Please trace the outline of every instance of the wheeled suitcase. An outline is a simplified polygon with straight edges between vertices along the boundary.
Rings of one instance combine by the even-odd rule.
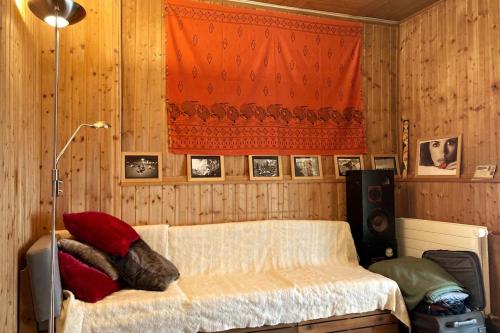
[[[461,315],[434,316],[414,311],[410,314],[412,326],[412,332],[417,333],[486,333],[485,321],[482,312],[485,306],[484,288],[481,268],[479,259],[474,252],[464,251],[431,250],[423,253],[422,257],[433,261],[440,265],[468,290],[470,295],[464,304],[472,311]]]

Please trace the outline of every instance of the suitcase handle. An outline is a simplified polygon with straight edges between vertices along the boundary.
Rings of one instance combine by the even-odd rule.
[[[446,326],[456,328],[469,325],[473,325],[477,324],[477,319],[468,319],[470,320],[458,321],[450,322],[446,323]]]

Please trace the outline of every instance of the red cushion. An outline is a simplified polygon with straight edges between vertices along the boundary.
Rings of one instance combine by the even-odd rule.
[[[63,217],[65,227],[75,238],[94,246],[111,255],[125,256],[131,244],[140,238],[136,231],[131,226],[117,218],[101,212],[81,212],[83,213],[64,214]]]
[[[118,283],[102,272],[85,264],[69,254],[58,250],[59,266],[62,283],[64,288],[73,292],[76,298],[86,302],[94,303],[102,299],[108,295],[120,289],[120,285]]]

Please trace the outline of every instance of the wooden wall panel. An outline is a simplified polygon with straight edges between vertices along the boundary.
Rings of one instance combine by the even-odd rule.
[[[17,332],[18,282],[18,270],[24,266],[24,252],[39,236],[48,232],[51,208],[50,185],[52,163],[54,50],[54,31],[32,15],[25,1],[1,0],[0,5],[0,140],[2,147],[0,158],[1,189],[0,206],[2,221],[0,236],[0,255],[3,263],[0,269],[0,312],[1,332]],[[64,195],[59,202],[59,217],[58,226],[62,227],[60,216],[63,211],[94,209],[102,210],[120,215],[117,207],[121,209],[120,189],[116,170],[118,166],[120,122],[120,50],[121,22],[119,1],[83,0],[82,4],[87,10],[87,18],[79,24],[61,30],[60,125],[59,137],[60,147],[81,122],[89,123],[100,119],[108,121],[114,127],[107,131],[83,130],[77,137],[71,147],[61,161],[61,174],[64,181]]]
[[[345,219],[344,183],[333,180],[333,157],[323,157],[325,181],[295,182],[290,181],[289,157],[283,159],[286,181],[255,183],[248,181],[247,159],[243,156],[226,158],[229,181],[218,184],[192,184],[185,182],[186,164],[185,156],[168,154],[165,102],[165,70],[163,0],[114,0],[110,1],[80,0],[87,11],[86,19],[61,31],[61,61],[59,142],[61,146],[80,122],[93,122],[100,119],[110,122],[112,129],[95,131],[88,128],[79,133],[60,163],[65,195],[59,199],[58,228],[62,228],[61,214],[68,211],[101,210],[121,217],[131,224],[168,223],[174,225],[238,221],[274,218]],[[0,136],[3,147],[0,158],[1,191],[0,206],[3,221],[0,236],[0,256],[4,264],[0,270],[0,312],[1,332],[16,332],[17,284],[17,270],[23,266],[22,256],[29,245],[48,230],[51,207],[50,189],[53,111],[54,32],[30,13],[24,1],[0,0],[0,114],[2,121]],[[365,24],[363,59],[364,88],[369,139],[368,144],[370,152],[395,152],[397,146],[394,140],[397,123],[392,119],[396,116],[397,27]],[[119,168],[122,151],[162,151],[164,161],[163,170],[166,177],[177,177],[174,182],[133,186],[119,186]]]
[[[497,65],[500,60],[500,40],[499,35],[500,13],[498,1],[483,0],[471,1],[445,0],[403,23],[400,27],[400,69],[399,88],[400,118],[410,119],[410,177],[414,175],[417,139],[454,133],[463,134],[462,167],[461,179],[435,182],[427,180],[413,181],[405,185],[408,197],[406,213],[421,217],[438,217],[445,220],[488,226],[490,230],[499,231],[498,200],[500,173],[496,174],[494,180],[486,183],[470,181],[477,164],[496,164],[500,155],[499,136],[500,116],[498,112],[500,72]]]
[[[443,0],[417,15],[403,22],[400,26],[399,94],[400,118],[410,119],[410,177],[415,173],[416,139],[452,133],[463,134],[462,173],[460,180],[411,180],[399,184],[397,198],[404,203],[399,208],[399,215],[403,216],[487,226],[490,231],[499,233],[500,229],[500,173],[491,181],[470,181],[477,164],[498,164],[500,153],[499,137],[500,121],[499,105],[500,99],[500,5],[497,0]],[[500,281],[500,253],[490,253],[492,263],[491,281]],[[500,300],[494,300],[493,308],[497,315],[500,308]]]
[[[345,215],[344,183],[332,181],[334,172],[332,156],[323,156],[323,167],[328,182],[324,185],[322,181],[303,183],[285,181],[277,183],[248,183],[248,162],[245,156],[226,157],[226,174],[230,180],[223,184],[205,185],[185,183],[186,160],[184,155],[175,155],[168,152],[168,130],[165,118],[165,78],[165,31],[162,0],[140,1],[141,10],[137,10],[139,0],[122,0],[123,105],[122,122],[122,151],[161,151],[163,155],[163,172],[166,177],[162,191],[156,190],[155,205],[161,205],[162,214],[137,215],[137,212],[151,212],[152,199],[144,200],[144,196],[152,195],[144,185],[122,188],[129,194],[123,197],[122,213],[130,224],[143,223],[147,215],[150,223],[167,222],[171,224],[189,224],[251,220],[267,218],[328,218],[343,219]],[[389,153],[397,151],[397,69],[398,27],[364,23],[363,74],[363,88],[367,121],[368,150],[374,153]],[[285,179],[290,179],[290,158],[283,157]],[[135,208],[135,213],[128,211]]]
[[[26,4],[19,2],[0,0],[0,142],[2,146],[0,154],[0,212],[1,216],[0,231],[0,259],[2,263],[0,270],[0,332],[15,332],[17,328],[17,307],[18,265],[20,257],[37,226],[39,207],[39,162],[40,148],[36,143],[40,142],[40,132],[39,88],[36,81],[39,76],[39,56],[36,51],[39,43],[32,35],[38,28],[37,24],[27,12]]]

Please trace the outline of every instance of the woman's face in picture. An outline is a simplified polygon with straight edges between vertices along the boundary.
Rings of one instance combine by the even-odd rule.
[[[433,162],[436,167],[445,168],[450,163],[456,160],[457,141],[454,137],[450,139],[444,139],[431,141],[429,145],[430,154]]]

